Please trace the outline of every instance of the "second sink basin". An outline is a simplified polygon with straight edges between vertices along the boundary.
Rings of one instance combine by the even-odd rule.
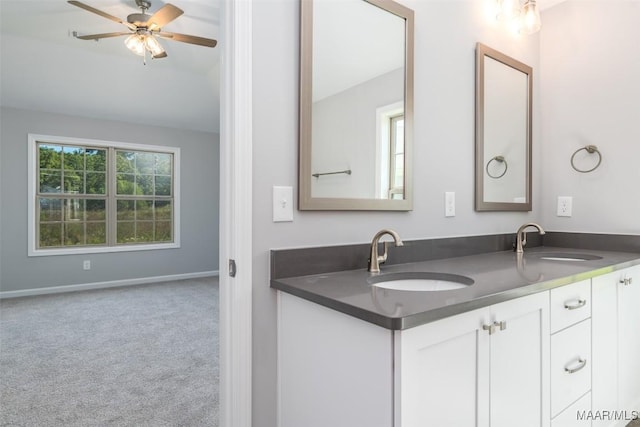
[[[401,273],[390,273],[372,277],[367,281],[374,286],[386,289],[404,291],[444,291],[465,288],[473,284],[474,280],[468,277],[453,274],[429,272],[405,272]]]
[[[543,260],[559,261],[576,262],[595,260],[602,259],[602,257],[597,255],[578,253],[568,253],[550,252],[548,253],[535,253],[534,255],[539,258]]]

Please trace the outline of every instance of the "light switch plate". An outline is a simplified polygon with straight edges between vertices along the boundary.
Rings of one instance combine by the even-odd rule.
[[[273,186],[273,222],[289,222],[293,221],[293,189],[289,186]]]

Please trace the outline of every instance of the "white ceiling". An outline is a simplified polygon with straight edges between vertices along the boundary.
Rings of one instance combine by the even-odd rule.
[[[148,61],[144,66],[141,58],[129,52],[123,44],[124,37],[105,39],[96,42],[76,39],[70,34],[75,31],[82,35],[125,30],[124,26],[69,4],[64,0],[0,0],[0,105],[5,106],[130,122],[214,132],[219,132],[219,92],[220,0],[170,0],[186,12],[164,28],[168,31],[217,39],[219,43],[214,49],[166,40],[160,40],[169,55],[165,59]],[[134,0],[81,0],[87,4],[124,20],[128,14],[138,12]],[[565,0],[537,0],[543,10]],[[150,14],[159,9],[167,1],[153,0]]]
[[[142,58],[131,53],[123,44],[125,37],[118,37],[97,41],[85,41],[74,38],[70,33],[87,34],[126,31],[124,26],[72,5],[63,0],[0,0],[0,49],[2,54],[0,80],[0,104],[4,106],[146,124],[215,132],[219,132],[219,96],[220,0],[170,0],[173,4],[184,10],[185,14],[165,26],[166,31],[194,35],[219,40],[215,49],[162,39],[161,43],[168,54],[167,58],[147,61],[147,65],[143,65]],[[124,20],[128,14],[139,12],[133,0],[81,0],[87,4]],[[167,2],[154,0],[149,13],[153,13]]]

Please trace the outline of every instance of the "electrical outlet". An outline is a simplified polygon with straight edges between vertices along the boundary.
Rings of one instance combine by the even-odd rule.
[[[572,196],[559,196],[557,200],[557,216],[562,217],[572,217]]]
[[[445,192],[445,217],[454,217],[455,215],[455,192]]]
[[[91,268],[91,261],[89,260],[84,260],[83,263],[83,270],[90,270]]]

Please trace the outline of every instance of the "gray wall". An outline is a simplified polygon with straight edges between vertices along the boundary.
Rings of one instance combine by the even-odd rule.
[[[375,232],[384,227],[394,228],[405,239],[502,233],[513,233],[521,223],[541,218],[540,157],[540,137],[538,84],[534,80],[533,142],[534,146],[533,213],[478,213],[473,210],[474,164],[474,108],[475,42],[480,41],[538,69],[538,36],[513,38],[504,30],[492,27],[485,22],[482,1],[444,1],[404,0],[400,2],[415,10],[415,107],[414,210],[410,212],[295,212],[293,223],[273,223],[271,219],[272,185],[297,185],[299,26],[299,0],[266,0],[253,3],[253,204],[254,208],[253,221],[253,426],[276,426],[276,294],[269,286],[269,249],[370,242]],[[444,218],[444,191],[456,191],[456,217]]]
[[[218,270],[219,146],[219,134],[149,126],[8,108],[2,108],[0,119],[0,193],[1,197],[0,220],[0,286],[2,291],[23,290],[46,287],[132,279],[170,275],[209,272]],[[181,147],[181,248],[161,250],[116,253],[27,257],[27,137],[29,133]],[[86,259],[91,260],[91,270],[83,271],[81,262]]]
[[[624,0],[615,2],[601,0],[587,2],[569,1],[551,9],[543,15],[543,28],[541,39],[542,120],[544,141],[542,159],[545,165],[543,206],[544,210],[544,222],[550,230],[628,234],[640,235],[640,195],[638,188],[640,181],[640,80],[640,58],[638,44],[640,37],[640,2]],[[598,145],[603,157],[601,167],[590,173],[578,173],[569,165],[572,153],[588,144]],[[557,196],[573,196],[573,216],[569,218],[555,216]],[[576,164],[583,168],[593,167],[596,155],[590,156],[583,150],[576,158]]]

